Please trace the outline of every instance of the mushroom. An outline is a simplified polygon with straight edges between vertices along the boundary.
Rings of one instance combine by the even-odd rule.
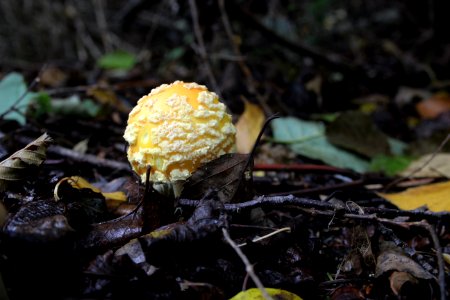
[[[176,81],[170,84],[164,84],[155,88],[147,95],[138,100],[137,104],[130,112],[124,138],[128,142],[129,146],[127,151],[128,159],[133,169],[141,178],[142,182],[146,181],[147,168],[151,167],[149,179],[157,190],[163,192],[169,190],[176,196],[181,192],[182,183],[200,166],[224,154],[235,152],[235,135],[236,131],[230,116],[226,111],[226,106],[220,102],[216,93],[208,91],[206,86],[191,82]]]

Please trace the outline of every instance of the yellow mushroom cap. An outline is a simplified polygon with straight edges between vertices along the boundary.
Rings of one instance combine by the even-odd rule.
[[[216,93],[208,91],[205,86],[194,83],[187,83],[180,81],[176,81],[170,84],[164,84],[154,89],[147,95],[138,100],[137,104],[129,114],[128,123],[123,137],[129,143],[128,158],[134,171],[141,176],[141,180],[145,183],[147,166],[151,166],[150,180],[154,182],[172,182],[186,179],[201,165],[226,153],[235,152],[235,128],[224,104],[220,102]]]

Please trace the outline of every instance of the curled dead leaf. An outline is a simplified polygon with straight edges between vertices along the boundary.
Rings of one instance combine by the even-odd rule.
[[[7,158],[0,163],[0,191],[4,191],[9,183],[16,182],[24,179],[30,175],[29,172],[30,168],[34,166],[40,166],[46,158],[46,151],[49,144],[52,140],[50,136],[46,133],[44,134]]]
[[[60,185],[64,182],[70,183],[70,186],[76,189],[89,189],[96,193],[100,193],[104,196],[106,201],[120,201],[122,202],[127,200],[125,193],[121,191],[111,192],[103,192],[98,188],[91,184],[83,178],[79,176],[73,176],[69,177],[66,177],[59,180],[55,187],[54,192],[54,197],[56,201],[60,201],[59,189]]]

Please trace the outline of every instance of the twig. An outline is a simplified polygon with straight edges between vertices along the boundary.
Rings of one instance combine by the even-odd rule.
[[[120,171],[131,171],[129,164],[117,161],[101,158],[91,154],[83,154],[79,152],[66,148],[59,146],[50,146],[47,151],[73,160],[79,162],[87,163],[98,167],[102,167]]]
[[[419,226],[421,226],[425,228],[429,233],[432,239],[433,245],[436,251],[436,255],[439,274],[438,275],[438,279],[440,290],[441,297],[440,298],[441,300],[445,300],[447,299],[446,294],[446,289],[445,270],[445,266],[443,258],[442,250],[440,244],[439,239],[436,233],[434,226],[425,221],[421,221]]]
[[[397,179],[386,185],[386,186],[383,191],[386,191],[390,189],[390,188],[407,179],[410,179],[413,175],[417,173],[427,166],[436,156],[442,149],[450,139],[450,134],[448,134],[438,147],[432,154],[427,161],[423,163],[420,167],[416,169],[411,171],[407,176],[401,177]]]
[[[222,232],[225,239],[235,251],[244,263],[247,274],[251,277],[255,284],[260,290],[264,299],[269,300],[273,300],[272,298],[267,292],[262,283],[255,273],[253,267],[248,259],[242,251],[238,246],[231,238],[228,232],[225,228],[222,228]]]
[[[289,227],[283,227],[263,236],[253,239],[252,242],[253,243],[259,242],[273,236],[283,232],[291,232],[291,228]],[[238,247],[242,247],[247,245],[247,243],[242,243],[238,245]]]
[[[192,17],[194,31],[198,44],[198,50],[201,57],[208,77],[213,89],[216,93],[220,94],[219,87],[212,71],[212,69],[209,63],[208,57],[205,46],[202,34],[199,23],[197,6],[195,0],[189,0],[189,4]]]
[[[305,208],[311,208],[327,210],[332,210],[336,212],[341,212],[345,213],[346,208],[333,203],[304,198],[299,198],[292,195],[288,195],[286,196],[261,196],[245,202],[237,203],[227,203],[223,206],[227,212],[238,212],[245,209],[250,209],[263,206],[270,206],[279,207],[283,205],[294,205]],[[450,212],[414,211],[406,211],[386,208],[362,207],[365,214],[375,214],[387,217],[391,216],[392,217],[405,216],[431,220],[436,220],[444,218],[450,218]],[[195,207],[199,204],[199,200],[179,199],[178,203],[183,206]]]

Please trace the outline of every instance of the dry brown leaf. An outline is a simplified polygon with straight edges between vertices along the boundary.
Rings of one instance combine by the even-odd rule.
[[[421,157],[417,160],[411,163],[408,168],[403,171],[398,175],[417,178],[422,177],[429,177],[436,178],[443,177],[450,178],[450,153],[438,153],[429,161],[433,154],[428,154]],[[418,172],[414,171],[420,169]],[[425,167],[421,167],[425,165]]]
[[[378,193],[378,195],[389,201],[401,209],[406,210],[411,210],[426,206],[430,210],[435,212],[446,211],[450,211],[450,181],[445,181],[447,182],[436,183],[408,189],[402,192],[389,194],[385,193]]]
[[[245,108],[243,113],[238,120],[236,124],[236,137],[237,153],[249,153],[252,149],[255,142],[262,128],[265,121],[265,115],[263,111],[259,106],[249,102],[250,101],[245,101]]]
[[[442,113],[450,111],[450,95],[446,93],[436,93],[429,98],[420,102],[416,105],[416,109],[419,115],[424,119],[431,119],[435,118]]]
[[[92,97],[100,103],[104,105],[108,105],[120,111],[120,112],[129,113],[130,109],[130,108],[125,105],[117,96],[115,92],[111,89],[105,87],[95,86],[91,86],[87,91],[87,95],[88,95]]]
[[[400,295],[401,290],[404,284],[407,283],[416,284],[419,282],[418,281],[415,277],[410,274],[406,272],[401,272],[395,271],[389,276],[390,286],[395,295]]]
[[[409,257],[404,253],[402,249],[396,246],[391,242],[385,242],[380,245],[381,251],[377,258],[375,275],[378,277],[397,271],[398,272],[404,272],[409,274],[418,279],[434,279],[434,276],[432,275],[420,265],[415,261]]]
[[[247,198],[251,198],[252,192],[250,189],[252,177],[243,175],[252,173],[253,165],[253,161],[249,161],[249,154],[230,153],[232,154],[225,154],[216,159],[209,162],[203,165],[189,177],[184,185],[183,191],[181,195],[183,198],[196,199],[202,199],[210,190],[217,190],[219,199],[224,203],[233,202],[236,197]]]
[[[47,145],[53,140],[45,132],[44,134],[20,150],[16,152],[6,159],[0,162],[0,191],[4,191],[9,183],[16,182],[22,180],[28,176],[30,167],[41,165],[46,158]]]

